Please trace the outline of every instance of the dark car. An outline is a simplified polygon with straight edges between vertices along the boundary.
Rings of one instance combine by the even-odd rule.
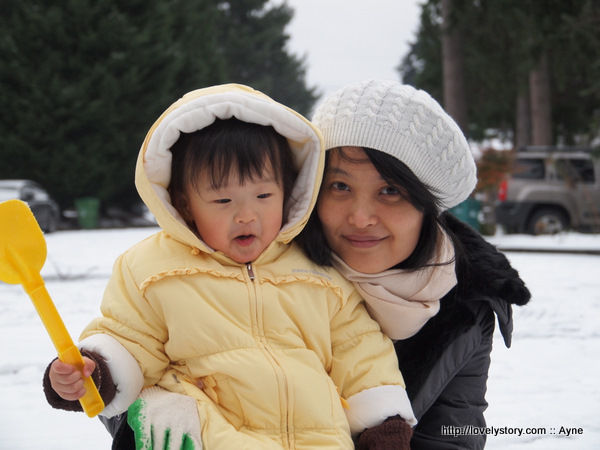
[[[0,180],[0,201],[4,201],[12,199],[19,199],[27,203],[31,209],[40,227],[44,232],[49,233],[56,230],[60,219],[60,210],[57,204],[49,195],[43,187],[34,181],[28,180]]]

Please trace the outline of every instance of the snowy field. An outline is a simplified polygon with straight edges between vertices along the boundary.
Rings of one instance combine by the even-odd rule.
[[[490,430],[499,435],[488,437],[488,449],[516,450],[521,449],[600,449],[600,385],[597,381],[600,368],[600,256],[508,251],[507,255],[527,283],[533,295],[531,305],[515,311],[515,329],[512,348],[507,351],[497,331],[487,397],[490,404],[486,416]],[[66,450],[84,448],[90,450],[110,450],[111,439],[99,421],[80,414],[53,410],[46,404],[41,387],[42,372],[56,353],[29,299],[20,286],[0,283],[0,426],[0,450]],[[118,254],[157,230],[152,228],[140,229],[91,231],[64,231],[47,235],[48,257],[42,272],[48,289],[75,341],[86,324],[99,313],[99,303],[114,260]],[[563,234],[558,236],[539,238],[524,236],[495,236],[489,240],[500,248],[575,249],[600,250],[600,235]]]

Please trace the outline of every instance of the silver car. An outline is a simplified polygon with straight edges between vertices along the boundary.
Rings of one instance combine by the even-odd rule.
[[[497,221],[509,232],[536,234],[554,234],[570,228],[581,231],[600,231],[600,159],[594,157],[591,148],[547,147],[525,147],[516,152],[514,164],[514,170],[503,182],[500,187],[496,209]]]

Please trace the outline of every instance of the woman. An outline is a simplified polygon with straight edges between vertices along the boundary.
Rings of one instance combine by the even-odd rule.
[[[348,85],[326,98],[316,111],[313,122],[322,132],[327,150],[326,168],[317,206],[307,226],[298,239],[310,258],[322,265],[333,265],[356,285],[365,298],[369,311],[395,343],[396,352],[417,421],[411,442],[411,449],[431,449],[484,448],[486,435],[462,435],[455,432],[468,426],[485,426],[483,413],[487,406],[485,395],[496,315],[506,345],[510,346],[512,326],[512,304],[525,305],[531,294],[505,257],[473,230],[445,211],[466,199],[476,185],[476,169],[467,141],[456,124],[427,93],[390,81],[367,80]]]

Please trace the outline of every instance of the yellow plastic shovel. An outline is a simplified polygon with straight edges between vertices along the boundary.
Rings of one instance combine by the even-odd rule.
[[[60,360],[76,367],[82,372],[84,365],[81,354],[73,342],[58,312],[47,291],[40,272],[45,262],[47,254],[46,241],[38,224],[27,204],[19,200],[8,200],[0,204],[0,280],[10,284],[21,284],[26,292],[30,297],[51,339],[57,350]],[[96,417],[104,408],[104,404],[91,377],[87,377],[83,380],[86,393],[80,400],[83,409],[89,417]]]

